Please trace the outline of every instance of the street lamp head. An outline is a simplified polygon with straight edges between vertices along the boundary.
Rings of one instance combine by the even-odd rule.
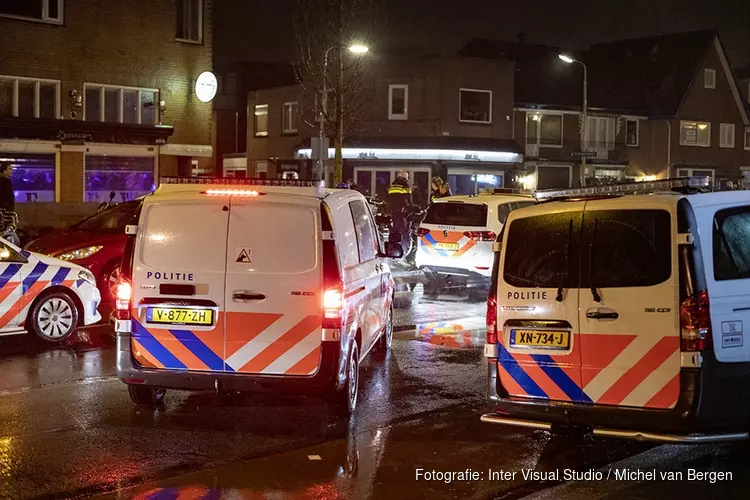
[[[348,47],[349,51],[355,54],[365,54],[369,51],[369,47],[366,46],[361,44],[353,44]]]
[[[567,55],[563,54],[559,54],[558,58],[566,63],[570,64],[576,61],[571,57]]]

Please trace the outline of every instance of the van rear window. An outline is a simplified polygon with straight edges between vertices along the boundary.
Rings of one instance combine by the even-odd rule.
[[[750,205],[717,211],[715,216],[713,234],[714,262],[714,274],[717,281],[744,279],[750,279]]]
[[[488,207],[484,204],[474,204],[455,202],[440,202],[430,205],[423,223],[427,224],[461,226],[480,227],[487,227],[487,221]]]

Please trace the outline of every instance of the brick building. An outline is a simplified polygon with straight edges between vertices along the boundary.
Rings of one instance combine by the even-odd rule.
[[[146,11],[142,0],[32,0],[0,3],[0,159],[9,160],[14,166],[13,182],[22,223],[65,224],[77,218],[114,192],[118,202],[150,192],[162,175],[186,175],[212,166],[212,104],[199,101],[193,89],[199,73],[212,70],[212,20],[213,0],[151,0]],[[49,202],[58,202],[53,206],[59,217],[50,217]]]
[[[343,147],[344,179],[352,179],[368,194],[383,195],[399,170],[406,170],[423,195],[428,192],[431,177],[438,175],[450,182],[453,192],[468,194],[484,188],[509,186],[522,159],[520,146],[512,140],[513,86],[513,64],[506,61],[490,61],[468,57],[405,57],[381,55],[366,61],[372,75],[372,94],[357,123],[348,125]],[[277,176],[288,170],[297,170],[302,177],[313,173],[311,138],[318,135],[312,109],[298,85],[283,86],[250,92],[248,98],[247,162],[249,175]],[[331,147],[328,158],[334,158]]]
[[[713,30],[703,30],[597,44],[574,56],[588,67],[588,114],[585,140],[581,141],[583,72],[579,64],[568,65],[559,60],[560,48],[491,40],[474,40],[461,50],[462,54],[491,59],[512,60],[516,63],[514,126],[514,138],[524,146],[527,186],[543,189],[580,184],[581,154],[586,154],[586,183],[605,183],[630,179],[661,178],[693,175],[710,176],[718,188],[750,182],[750,132],[746,107],[720,40]]]

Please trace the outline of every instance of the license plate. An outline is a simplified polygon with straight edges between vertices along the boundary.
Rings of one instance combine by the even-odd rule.
[[[161,307],[147,308],[147,322],[158,324],[186,325],[207,326],[213,325],[213,311],[209,309],[195,309],[181,308]]]
[[[459,250],[459,244],[457,243],[436,243],[436,249],[455,251]]]
[[[569,348],[570,342],[570,331],[564,331],[527,330],[519,329],[513,329],[510,333],[510,347],[529,348],[556,349],[565,350]]]

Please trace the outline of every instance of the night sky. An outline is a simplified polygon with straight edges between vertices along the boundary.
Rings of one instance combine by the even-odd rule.
[[[455,52],[471,37],[480,37],[513,40],[523,31],[527,42],[575,48],[581,48],[595,42],[716,27],[727,49],[731,63],[737,68],[750,65],[750,0],[463,0],[383,0],[386,8],[386,17],[379,31],[381,35],[372,49],[409,47],[432,52]],[[293,57],[292,10],[295,4],[294,0],[216,0],[215,36],[215,64],[219,65],[236,61],[288,62]]]

